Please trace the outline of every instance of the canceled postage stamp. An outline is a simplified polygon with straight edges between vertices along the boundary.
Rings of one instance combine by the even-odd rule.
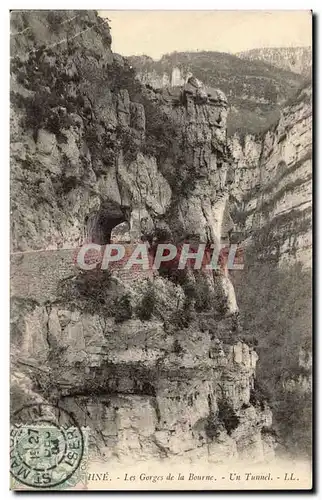
[[[71,414],[61,408],[48,404],[33,404],[24,407],[14,412],[10,435],[10,469],[12,477],[12,487],[19,489],[19,485],[35,488],[43,489],[80,487],[86,485],[86,472],[84,452],[87,453],[87,439]]]
[[[11,405],[10,477],[13,490],[310,490],[312,486],[312,78],[312,12],[308,10],[202,10],[196,10],[11,10],[10,15],[10,134],[11,320],[10,375]]]

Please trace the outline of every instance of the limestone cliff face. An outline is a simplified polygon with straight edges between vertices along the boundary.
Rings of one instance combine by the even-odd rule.
[[[84,11],[45,12],[13,13],[12,18],[11,158],[12,192],[12,370],[13,408],[35,401],[57,402],[76,413],[80,423],[91,427],[91,451],[103,459],[120,461],[179,456],[188,460],[224,461],[232,457],[259,461],[272,458],[274,445],[269,432],[271,414],[264,399],[259,398],[254,381],[257,355],[236,333],[235,317],[238,310],[233,289],[228,276],[189,271],[178,276],[156,274],[128,280],[109,272],[80,273],[73,263],[73,250],[87,240],[105,245],[126,224],[129,242],[169,240],[179,244],[185,240],[219,244],[227,216],[226,206],[232,178],[226,136],[227,102],[223,92],[188,86],[177,92],[159,92],[140,88],[128,63],[111,52],[109,26],[93,13]]]
[[[235,179],[231,192],[232,215],[237,231],[236,236],[245,248],[245,267],[242,278],[237,275],[233,279],[240,308],[242,322],[251,335],[256,334],[259,341],[258,349],[261,361],[258,372],[260,382],[271,395],[274,402],[275,422],[289,448],[298,453],[310,453],[311,431],[311,343],[312,329],[311,306],[312,299],[311,278],[312,256],[312,91],[310,86],[305,86],[283,110],[281,118],[275,126],[262,135],[233,136],[230,140],[230,146],[235,162]],[[294,435],[298,443],[294,446]]]
[[[302,89],[290,104],[285,106],[280,121],[264,135],[247,135],[241,138],[237,134],[230,139],[230,148],[235,161],[235,182],[230,194],[235,202],[235,212],[234,217],[237,228],[246,244],[254,245],[254,241],[258,240],[258,248],[263,259],[273,259],[280,265],[290,265],[298,261],[311,268],[312,230],[311,216],[312,200],[312,90],[310,86]]]
[[[113,318],[107,319],[99,315],[84,314],[55,306],[50,308],[37,307],[20,318],[24,324],[20,331],[19,370],[13,369],[13,394],[21,404],[45,400],[59,403],[75,413],[80,424],[92,428],[90,443],[93,455],[111,461],[130,462],[148,459],[165,459],[180,455],[185,462],[200,460],[218,463],[240,458],[256,462],[273,458],[274,444],[269,434],[262,435],[262,428],[268,429],[271,424],[271,412],[265,403],[254,405],[252,397],[257,354],[241,342],[229,345],[211,338],[209,333],[188,329],[171,333],[165,330],[163,322],[158,320],[144,321],[134,319],[118,323]],[[56,354],[58,362],[49,369],[39,366]]]
[[[283,69],[292,71],[303,75],[307,77],[311,77],[312,67],[312,51],[311,47],[281,47],[279,48],[268,48],[254,49],[238,53],[236,54],[241,58],[252,60],[262,60],[268,63]]]
[[[174,207],[172,190],[182,191],[183,184],[193,180],[196,186],[190,183],[178,206],[180,228],[178,236],[199,235],[205,241],[220,238],[222,203],[222,197],[226,198],[227,187],[226,178],[228,167],[226,137],[227,100],[218,90],[199,102],[195,89],[188,89],[172,94],[141,91],[139,96],[133,73],[123,60],[111,53],[108,29],[103,21],[92,14],[71,14],[67,19],[55,19],[55,34],[53,42],[44,46],[41,40],[33,39],[34,49],[30,49],[27,32],[12,33],[14,42],[12,50],[12,111],[11,115],[12,185],[12,245],[14,250],[72,248],[82,243],[87,236],[100,243],[107,243],[112,227],[126,220],[138,238],[142,233],[141,222],[144,218],[146,230],[151,233],[159,222],[171,224],[173,217],[167,212]],[[37,35],[43,23],[46,37],[50,40],[49,21],[39,14],[37,18]],[[191,206],[203,192],[206,207],[197,207],[198,213],[193,216]],[[15,14],[12,24],[17,29],[26,25],[25,14]],[[148,119],[143,103],[150,106]],[[135,101],[131,101],[129,93],[134,94]]]
[[[12,104],[11,122],[12,194],[12,245],[14,250],[72,248],[82,243],[91,224],[91,217],[107,209],[113,224],[126,220],[120,208],[129,205],[126,199],[122,201],[116,178],[116,159],[129,135],[133,136],[133,142],[140,144],[144,135],[144,111],[141,106],[130,102],[128,91],[122,87],[119,78],[124,66],[122,59],[114,58],[110,48],[111,40],[108,27],[92,12],[70,12],[65,13],[52,13],[54,19],[48,14],[12,14],[13,31],[11,100]],[[107,236],[111,228],[100,229],[100,218],[96,225],[97,239],[104,230]]]

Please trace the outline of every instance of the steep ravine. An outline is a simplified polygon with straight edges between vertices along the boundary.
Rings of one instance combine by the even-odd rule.
[[[237,230],[243,234],[243,239],[253,245],[257,243],[261,251],[261,258],[265,260],[273,260],[282,267],[289,266],[300,261],[304,267],[311,267],[311,233],[312,181],[312,90],[309,85],[299,91],[283,109],[281,119],[264,134],[246,134],[242,136],[236,134],[229,139],[229,147],[234,160],[234,184],[230,192],[231,203],[236,204],[232,213]],[[265,243],[260,241],[261,237],[266,237]]]
[[[237,238],[245,249],[245,268],[242,274],[233,276],[244,332],[257,337],[260,360],[257,379],[270,398],[274,411],[274,428],[278,431],[281,443],[294,453],[310,455],[312,420],[311,408],[312,332],[312,148],[312,90],[309,85],[302,88],[284,108],[280,121],[265,134],[241,136],[237,134],[230,139],[229,144],[234,160],[235,171],[234,184],[230,192],[231,214],[235,224]]]
[[[180,455],[180,460],[222,462],[233,459],[256,462],[273,459],[274,441],[270,429],[272,416],[266,401],[257,394],[255,376],[257,355],[252,346],[245,343],[236,324],[237,306],[232,282],[226,274],[187,270],[181,273],[149,273],[127,278],[104,271],[80,272],[74,264],[74,250],[87,240],[105,244],[125,226],[130,241],[198,241],[217,245],[229,220],[226,207],[232,182],[231,173],[232,165],[227,143],[227,100],[222,92],[212,89],[211,94],[202,96],[193,86],[178,92],[157,92],[141,88],[127,62],[111,52],[111,39],[108,25],[93,12],[81,11],[42,12],[11,13],[12,46],[11,133],[12,319],[11,342],[12,408],[42,400],[58,403],[73,412],[80,424],[91,428],[90,448],[92,454],[102,460],[122,462],[155,458],[163,460]]]

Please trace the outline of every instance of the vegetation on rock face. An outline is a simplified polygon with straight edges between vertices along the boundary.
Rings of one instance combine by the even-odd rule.
[[[59,142],[67,142],[62,133],[73,125],[78,126],[78,122],[72,119],[74,113],[82,119],[84,126],[84,137],[94,157],[102,147],[107,148],[111,146],[115,153],[121,146],[124,138],[127,146],[129,142],[120,128],[116,137],[111,138],[109,133],[103,129],[95,121],[94,115],[95,111],[92,106],[87,80],[81,71],[87,68],[79,67],[78,58],[74,58],[74,50],[73,46],[56,53],[42,45],[36,52],[30,54],[27,62],[23,62],[16,56],[12,62],[12,72],[16,74],[17,81],[30,91],[30,96],[26,97],[19,93],[12,92],[11,97],[12,103],[25,110],[23,127],[32,130],[35,141],[37,140],[37,131],[42,128],[55,134]],[[114,92],[120,89],[122,84],[126,85],[128,75],[114,63],[96,69],[95,75],[91,75],[91,83],[94,87],[107,88]],[[84,62],[89,60],[88,55]]]
[[[252,236],[253,240],[251,253],[249,254],[249,258],[256,255],[255,259],[263,262],[267,261],[277,263],[281,255],[281,248],[284,241],[288,239],[290,243],[293,237],[293,245],[290,245],[290,253],[295,253],[296,249],[296,239],[294,238],[294,234],[305,234],[311,227],[311,222],[308,216],[311,212],[310,206],[308,209],[302,210],[295,210],[280,215],[269,222],[264,227],[253,232]],[[267,212],[267,218],[269,218],[269,212]]]
[[[248,241],[245,267],[240,275],[232,273],[238,302],[245,341],[255,335],[258,341],[257,350],[259,357],[257,368],[257,379],[273,411],[273,425],[279,436],[279,441],[287,445],[287,451],[295,456],[304,455],[311,456],[311,368],[308,363],[303,365],[303,351],[310,360],[312,327],[312,278],[310,270],[289,263],[301,260],[303,248],[304,260],[309,253],[309,237],[312,229],[310,199],[311,169],[310,126],[311,88],[305,81],[294,94],[284,104],[284,114],[277,132],[271,129],[272,146],[268,146],[263,158],[276,159],[276,173],[271,177],[266,175],[272,163],[263,166],[263,173],[267,180],[248,190],[233,212],[232,218]],[[298,192],[304,198],[307,208],[303,209],[297,201]],[[294,157],[287,153],[294,143],[298,149]],[[261,147],[259,138],[257,146]]]
[[[218,420],[222,422],[224,422],[223,423],[228,434],[229,435],[231,434],[233,430],[237,428],[240,420],[234,409],[232,408],[226,400],[220,400],[218,403]]]
[[[295,162],[292,166],[288,167],[286,166],[285,162],[280,162],[279,167],[280,172],[278,176],[271,182],[262,188],[261,189],[261,193],[267,193],[273,190],[273,188],[276,188],[281,181],[283,179],[297,170],[306,162],[312,159],[312,152],[308,151],[299,161]],[[284,194],[290,188],[288,183],[283,189],[278,192]],[[273,199],[275,204],[279,197],[278,197]]]
[[[283,436],[284,445],[287,449],[291,450],[294,456],[303,456],[311,458],[312,454],[312,431],[313,425],[312,402],[312,394],[308,391],[303,392],[295,391],[284,391],[283,395],[277,394],[280,398],[276,400],[274,407],[276,424],[280,435]]]
[[[300,387],[303,379],[310,380],[310,370],[299,369],[299,357],[301,348],[309,352],[311,348],[312,322],[311,312],[312,290],[312,276],[309,270],[302,269],[301,265],[295,265],[287,270],[276,268],[274,264],[262,262],[248,265],[240,277],[243,282],[238,282],[237,275],[234,280],[241,320],[244,330],[243,334],[246,341],[248,336],[256,335],[258,342],[257,350],[259,354],[259,359],[257,371],[257,378],[262,389],[268,396],[278,430],[285,439],[291,445],[295,431],[297,436],[297,449],[310,455],[310,450],[308,446],[311,429],[311,409],[309,392],[299,397],[299,391],[289,392],[285,390],[285,384],[292,380]],[[290,450],[294,452],[294,447],[290,446]]]
[[[262,111],[258,108],[253,110],[247,106],[244,107],[234,106],[229,111],[227,123],[227,130],[228,136],[233,136],[236,132],[241,139],[241,142],[245,136],[249,134],[255,134],[253,135],[263,134],[272,126],[277,123],[281,115],[280,109],[276,107],[270,110]]]
[[[181,321],[184,310],[184,293],[180,286],[175,285],[168,280],[158,277],[153,280],[147,279],[139,279],[128,287],[113,277],[109,271],[103,271],[98,269],[78,273],[75,277],[66,279],[60,283],[60,287],[57,293],[57,302],[72,309],[79,309],[85,313],[93,315],[97,314],[103,317],[115,317],[115,322],[122,322],[132,318],[137,318],[143,321],[154,319],[161,320],[170,327],[174,325],[182,326]]]
[[[140,303],[137,307],[136,309],[136,313],[141,320],[150,320],[154,312],[155,308],[156,300],[154,287],[152,282],[149,282],[148,285],[147,289],[145,290],[144,294]]]
[[[118,301],[123,292],[123,288],[118,286],[116,282],[112,279],[111,275],[108,271],[94,270],[81,272],[75,277],[62,281],[58,293],[58,301],[66,305],[72,309],[79,309],[90,314],[98,314],[109,317],[114,316],[118,311],[120,316],[123,316],[119,309],[123,309],[123,304]]]
[[[263,411],[265,408],[265,404],[270,403],[270,396],[268,392],[263,389],[257,379],[254,382],[254,387],[251,389],[250,394],[250,403],[254,406],[259,405]]]
[[[108,42],[109,31],[107,25],[97,27],[93,19],[86,20],[86,14],[81,27],[90,30],[91,43],[71,37],[65,44],[35,44],[38,48],[23,53],[24,46],[17,48],[11,61],[12,80],[11,97],[12,112],[11,117],[13,142],[17,141],[23,145],[23,151],[14,152],[11,172],[12,186],[12,216],[14,231],[14,244],[21,250],[28,244],[28,240],[37,240],[38,247],[44,244],[45,234],[36,227],[36,220],[27,225],[22,214],[34,209],[45,214],[44,227],[49,225],[54,232],[65,233],[74,216],[81,227],[86,216],[87,206],[97,202],[93,200],[99,197],[107,176],[116,169],[116,162],[121,158],[127,164],[136,159],[138,152],[159,160],[169,155],[176,136],[176,129],[157,103],[152,101],[135,77],[135,71],[122,57],[114,57],[108,46],[105,54],[101,55],[102,43],[97,47],[101,40]],[[64,36],[59,27],[61,16],[54,16],[47,22],[46,13],[40,22],[45,22],[50,34],[51,24],[56,29],[55,40]],[[80,197],[85,197],[85,203],[77,204]]]
[[[127,293],[116,299],[115,304],[115,321],[118,323],[131,319],[132,315],[132,312],[131,297],[129,293]]]
[[[180,140],[175,126],[156,101],[152,100],[136,79],[134,70],[126,63],[114,60],[102,65],[100,56],[95,50],[68,43],[66,48],[55,51],[42,47],[30,55],[26,62],[14,57],[12,66],[18,85],[25,88],[12,91],[12,104],[22,111],[22,127],[31,131],[36,143],[39,131],[43,129],[54,135],[61,153],[63,173],[53,175],[53,198],[46,196],[31,183],[28,203],[39,210],[43,203],[56,202],[62,206],[62,196],[76,190],[86,173],[92,169],[96,181],[113,167],[122,149],[125,162],[131,162],[140,151],[161,161],[170,154],[175,143],[181,147]],[[254,335],[258,337],[262,367],[262,384],[276,404],[277,422],[284,433],[288,431],[283,419],[293,425],[293,415],[303,419],[303,427],[308,423],[308,413],[302,417],[296,396],[289,393],[286,408],[282,403],[284,382],[306,376],[305,370],[296,371],[299,344],[308,341],[300,336],[303,330],[301,314],[305,309],[305,292],[309,296],[307,279],[301,270],[298,275],[282,276],[277,271],[261,267],[249,272],[243,284],[245,289],[238,298],[245,330],[241,336],[236,317],[224,323],[219,321],[226,311],[219,308],[205,275],[198,273],[188,276],[184,272],[166,274],[154,280],[138,281],[130,289],[111,277],[110,273],[97,270],[83,273],[61,283],[56,302],[92,315],[114,318],[117,324],[136,317],[145,322],[154,319],[164,322],[165,331],[178,331],[189,327],[191,331],[209,332],[210,336],[232,343],[242,339],[254,346]],[[161,64],[162,71],[172,65],[193,65],[194,73],[206,83],[226,90],[234,107],[230,112],[230,131],[254,128],[257,132],[262,122],[276,119],[278,102],[291,93],[298,84],[298,78],[258,63],[250,65],[226,54],[216,54],[210,65],[208,53],[201,53],[180,61],[181,55],[176,55],[174,60],[167,56]],[[110,116],[103,115],[105,111],[118,109],[122,102],[116,100],[128,97],[132,103],[143,105],[145,114],[145,138],[129,124],[119,123],[111,125]],[[77,146],[84,171],[78,175],[70,175],[70,160],[61,148],[67,143],[68,131],[74,128],[78,129]],[[239,418],[235,411],[226,401],[219,402],[218,421],[223,423],[229,435],[239,425]],[[187,192],[182,191],[183,180],[193,180],[195,172],[184,172],[184,166],[175,179],[172,172],[173,197],[187,194],[193,183],[188,184]],[[38,175],[38,165],[27,155],[19,161],[24,170]],[[275,234],[254,234],[254,244],[275,244]],[[256,385],[251,394],[251,404],[263,407],[266,399]],[[58,31],[61,15],[48,18],[53,31]],[[173,345],[173,352],[179,357],[184,350],[177,339]],[[300,449],[307,449],[308,437],[298,435]],[[98,27],[107,45],[110,40],[108,30]],[[208,437],[215,436],[217,431],[209,424]],[[299,302],[291,290],[303,291]],[[19,328],[14,331],[14,336],[19,338]],[[256,307],[260,314],[251,316]],[[265,283],[265,287],[258,289],[258,283]],[[87,147],[90,154],[86,157],[84,151]],[[279,300],[286,294],[286,302]]]
[[[174,124],[171,121],[161,110],[146,97],[141,97],[140,102],[144,105],[146,121],[146,140],[144,150],[146,154],[153,156],[161,160],[169,154],[169,150],[172,146],[174,141],[177,137],[177,131]]]
[[[195,76],[207,85],[220,89],[233,98],[247,94],[251,97],[260,97],[275,103],[278,98],[287,95],[291,87],[295,88],[304,79],[290,71],[282,70],[261,61],[245,61],[232,54],[207,51],[200,51],[196,52],[176,52],[164,55],[158,62],[144,56],[134,56],[128,58],[130,62],[137,70],[149,72],[154,70],[159,74],[168,73],[170,77],[174,66],[182,70],[184,74],[190,70]]]
[[[67,142],[63,130],[77,124],[73,118],[73,113],[80,116],[84,125],[84,138],[94,159],[98,154],[103,157],[105,165],[113,164],[118,151],[123,148],[127,160],[132,161],[140,150],[149,155],[158,157],[167,155],[176,135],[176,129],[169,119],[149,97],[135,77],[135,70],[124,60],[122,65],[115,61],[105,65],[96,65],[95,71],[88,65],[89,74],[84,63],[94,56],[87,50],[84,54],[83,64],[79,66],[79,57],[75,57],[75,48],[72,44],[57,53],[43,45],[30,54],[27,62],[23,61],[17,56],[11,61],[11,70],[16,76],[17,82],[25,87],[30,93],[29,97],[15,92],[11,92],[11,103],[24,110],[24,120],[22,127],[33,130],[33,137],[37,142],[37,131],[43,128],[56,135],[58,142]],[[104,123],[98,124],[95,118],[95,111],[91,97],[97,89],[107,89],[113,94],[126,89],[132,102],[137,102],[144,106],[146,125],[145,141],[139,140],[131,128],[118,125],[113,136]]]
[[[185,76],[189,71],[207,85],[222,90],[227,96],[231,108],[228,117],[228,135],[232,135],[236,132],[241,134],[262,132],[277,121],[280,115],[279,104],[293,95],[304,80],[303,76],[276,67],[259,60],[244,60],[232,54],[206,51],[196,52],[176,52],[165,55],[157,62],[146,56],[134,56],[127,58],[140,74],[156,72],[159,77],[166,73],[171,80],[172,69],[178,67]]]
[[[151,99],[149,91],[142,86],[137,79],[135,69],[126,62],[122,70],[122,74],[118,80],[124,88],[128,90],[131,101],[143,105],[145,117],[145,139],[143,147],[143,152],[148,155],[154,156],[158,159],[161,159],[169,154],[169,150],[172,146],[177,137],[177,129],[169,118],[162,110],[159,104]]]

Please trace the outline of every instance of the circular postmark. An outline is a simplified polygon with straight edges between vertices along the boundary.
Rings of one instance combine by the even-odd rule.
[[[10,434],[10,472],[15,479],[24,485],[36,488],[51,488],[67,482],[79,468],[84,453],[84,440],[83,433],[72,415],[61,407],[40,403],[25,406],[13,413]]]

